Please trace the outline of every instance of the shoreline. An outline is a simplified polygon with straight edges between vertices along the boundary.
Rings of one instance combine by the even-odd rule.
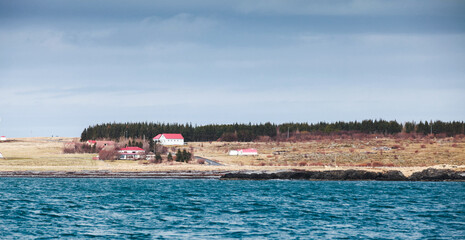
[[[158,179],[207,179],[230,180],[297,180],[320,181],[448,181],[465,182],[465,171],[456,171],[449,169],[428,168],[422,171],[416,172],[407,177],[402,172],[394,170],[390,170],[379,172],[352,169],[342,170],[313,171],[299,170],[263,171],[230,171],[226,170],[222,171],[141,171],[135,172],[123,171],[115,172],[103,170],[91,171],[0,171],[0,178],[135,178]]]
[[[156,171],[134,172],[129,172],[125,171],[117,172],[103,170],[91,171],[84,170],[86,171],[0,171],[0,178],[73,178],[157,178],[161,179],[165,178],[184,179],[218,179],[225,174],[230,173],[229,171]]]

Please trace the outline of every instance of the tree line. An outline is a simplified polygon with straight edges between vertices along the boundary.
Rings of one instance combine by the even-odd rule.
[[[396,121],[376,120],[365,120],[345,122],[342,121],[329,123],[325,122],[313,123],[290,123],[276,124],[272,123],[246,124],[241,123],[229,124],[192,125],[191,123],[182,124],[176,123],[151,123],[147,122],[131,123],[111,123],[97,124],[84,129],[81,135],[81,141],[104,139],[118,140],[123,138],[130,139],[150,139],[160,133],[181,133],[184,137],[186,141],[214,141],[218,140],[227,141],[240,141],[244,142],[256,140],[257,138],[265,136],[274,139],[284,138],[291,133],[305,133],[319,135],[341,134],[342,133],[353,132],[369,134],[375,134],[392,135],[400,133],[412,133],[424,135],[433,134],[440,134],[444,136],[454,136],[460,134],[464,134],[465,124],[463,121],[455,121],[447,122],[439,121],[431,122],[425,121],[400,123]]]

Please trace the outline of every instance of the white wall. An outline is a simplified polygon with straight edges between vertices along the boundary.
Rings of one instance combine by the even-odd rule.
[[[233,156],[238,155],[238,151],[236,150],[230,150],[229,153],[229,155]]]
[[[184,145],[184,139],[166,139],[164,135],[162,135],[159,140],[161,145]]]

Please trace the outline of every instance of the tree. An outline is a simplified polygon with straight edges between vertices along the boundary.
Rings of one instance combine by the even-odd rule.
[[[162,162],[162,158],[160,154],[158,153],[156,153],[155,159],[157,163],[161,163]]]
[[[182,153],[183,157],[182,161],[187,163],[189,161],[191,157],[191,153],[187,152],[185,148]]]
[[[183,161],[183,157],[182,153],[180,149],[178,149],[176,155],[176,161],[178,162],[182,162]]]
[[[155,152],[154,147],[154,141],[150,139],[149,142],[149,151],[151,151]]]
[[[168,162],[169,161],[173,161],[173,158],[171,152],[170,152],[167,157]]]

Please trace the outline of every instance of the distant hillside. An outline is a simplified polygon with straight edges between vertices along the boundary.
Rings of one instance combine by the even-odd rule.
[[[331,135],[354,134],[358,133],[365,134],[373,134],[392,135],[402,133],[424,135],[432,133],[440,137],[453,136],[460,134],[464,134],[465,123],[457,121],[447,122],[437,121],[428,123],[427,121],[400,123],[396,121],[374,120],[365,120],[361,121],[341,122],[328,123],[324,122],[314,123],[292,123],[276,124],[270,123],[250,124],[212,124],[199,126],[190,124],[166,123],[112,123],[98,124],[84,129],[81,135],[81,141],[96,139],[108,139],[117,140],[121,138],[130,138],[137,139],[144,138],[148,139],[153,137],[160,133],[181,133],[184,137],[186,141],[215,141],[219,139],[226,141],[253,141],[260,137],[265,137],[276,140],[286,138],[290,135]]]

